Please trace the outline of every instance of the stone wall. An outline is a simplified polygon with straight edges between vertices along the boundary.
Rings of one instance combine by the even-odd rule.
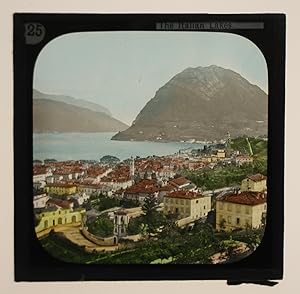
[[[92,242],[98,245],[103,246],[110,246],[117,245],[118,243],[118,238],[115,236],[105,238],[94,235],[87,231],[86,227],[82,227],[84,228],[81,228],[81,231],[85,238],[86,238]]]

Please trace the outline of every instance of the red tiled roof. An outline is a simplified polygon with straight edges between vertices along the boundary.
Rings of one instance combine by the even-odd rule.
[[[172,184],[176,184],[174,185],[179,186],[190,183],[190,181],[183,177],[180,177],[178,178],[173,179],[168,183]]]
[[[187,190],[183,190],[179,191],[176,191],[169,193],[163,197],[174,198],[191,199],[195,199],[203,197],[201,194]]]
[[[167,185],[162,187],[161,186],[160,191],[173,191],[174,189],[174,187],[170,185]]]
[[[252,159],[252,156],[248,155],[239,155],[235,158],[240,159]]]
[[[34,166],[33,169],[33,175],[39,175],[46,174],[48,170],[49,169],[44,166]]]
[[[77,187],[77,185],[72,183],[50,183],[45,186],[47,187],[64,187],[66,188]]]
[[[47,205],[50,204],[52,204],[58,206],[62,208],[71,208],[72,204],[72,202],[71,201],[58,199],[52,198],[47,201]]]
[[[160,188],[159,187],[156,181],[157,180],[144,179],[130,187],[127,188],[123,191],[126,193],[151,193],[158,192]]]
[[[73,173],[66,170],[57,170],[52,173],[55,175],[69,175]]]
[[[261,181],[267,179],[267,177],[258,173],[258,174],[248,176],[248,178],[255,182]]]
[[[267,201],[267,197],[265,193],[259,192],[246,191],[236,194],[234,193],[226,194],[219,199],[218,200],[234,203],[238,204],[251,205],[255,205],[264,203]]]

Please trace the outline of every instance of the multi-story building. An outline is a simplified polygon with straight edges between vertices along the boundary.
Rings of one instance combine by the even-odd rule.
[[[267,177],[263,175],[259,174],[254,174],[256,175],[251,175],[246,178],[247,179],[242,180],[241,187],[240,191],[248,191],[259,192],[266,191],[267,189]]]
[[[49,196],[45,193],[40,193],[42,194],[34,195],[33,198],[33,203],[34,209],[40,208],[44,208],[45,207],[47,202],[49,198]]]
[[[151,195],[153,195],[157,198],[160,191],[160,188],[156,180],[154,180],[144,179],[130,187],[126,188],[123,192],[123,197],[127,199],[133,200],[142,205],[144,202],[145,198]]]
[[[164,213],[166,214],[171,213],[175,214],[179,214],[180,217],[184,218],[189,217],[192,219],[199,219],[207,216],[208,213],[211,209],[211,196],[204,196],[196,192],[185,190],[179,190],[181,191],[176,191],[169,193],[164,196]]]
[[[217,151],[217,155],[216,153],[217,157],[217,158],[221,159],[225,159],[226,155],[225,150],[224,149],[220,149],[218,150]]]
[[[176,190],[190,190],[190,184],[191,185],[192,185],[194,189],[195,185],[189,180],[183,177],[177,177],[179,178],[175,178],[169,181],[169,185],[173,186]],[[188,186],[189,188],[187,188]]]
[[[45,188],[48,194],[67,195],[75,194],[77,191],[77,186],[76,184],[64,183],[55,183],[51,184],[47,184]]]
[[[239,193],[231,193],[233,192],[226,193],[219,197],[217,197],[216,206],[216,230],[230,230],[252,228],[252,229],[261,227],[264,223],[264,219],[266,215],[267,207],[266,199],[268,194],[261,192],[244,191]]]

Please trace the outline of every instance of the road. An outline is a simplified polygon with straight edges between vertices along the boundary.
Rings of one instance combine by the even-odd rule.
[[[248,144],[250,155],[253,156],[253,152],[251,144],[247,136],[246,140]]]

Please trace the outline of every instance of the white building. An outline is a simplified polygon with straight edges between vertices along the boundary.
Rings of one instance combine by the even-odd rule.
[[[47,202],[49,198],[49,197],[46,193],[42,193],[44,194],[37,195],[33,197],[33,203],[34,209],[39,208],[43,208],[45,207]]]
[[[73,199],[77,200],[78,204],[81,205],[86,201],[88,201],[90,197],[91,196],[85,193],[80,193],[78,194],[73,195],[67,198],[69,199]]]

